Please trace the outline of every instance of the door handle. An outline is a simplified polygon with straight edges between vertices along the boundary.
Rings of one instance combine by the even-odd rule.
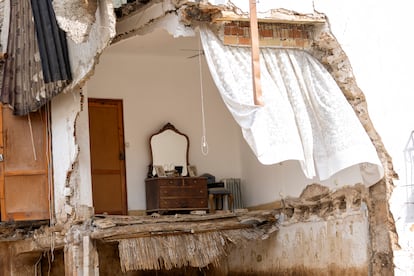
[[[125,154],[122,152],[120,152],[119,155],[119,160],[125,160]]]

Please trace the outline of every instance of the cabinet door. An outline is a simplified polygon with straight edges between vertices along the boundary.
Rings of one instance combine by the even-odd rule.
[[[47,124],[47,114],[44,110],[25,116],[16,116],[12,115],[12,111],[8,106],[1,105],[2,111],[0,114],[1,129],[0,138],[0,153],[3,160],[0,164],[0,194],[1,216],[1,221],[22,220],[38,220],[49,219],[49,198],[50,200],[48,171],[49,167],[48,157],[49,151]]]

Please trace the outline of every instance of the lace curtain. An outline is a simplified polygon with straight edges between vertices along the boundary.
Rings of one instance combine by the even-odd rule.
[[[210,29],[203,27],[200,31],[203,48],[211,74],[225,104],[241,128],[245,139],[262,164],[273,164],[288,160],[298,160],[307,178],[325,180],[343,169],[359,164],[362,176],[366,185],[373,185],[383,177],[383,169],[375,149],[363,127],[333,78],[320,63],[307,52],[295,49],[261,48],[260,62],[262,90],[264,103],[262,107],[254,105],[250,48],[223,45],[221,41]]]

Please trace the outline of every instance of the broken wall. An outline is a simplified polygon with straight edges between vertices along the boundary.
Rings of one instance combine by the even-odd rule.
[[[84,97],[80,90],[87,79],[93,74],[93,70],[101,53],[109,44],[115,33],[115,19],[111,0],[96,2],[92,1],[86,9],[83,2],[62,1],[57,8],[57,19],[59,24],[63,29],[67,29],[71,22],[79,19],[79,13],[89,14],[84,18],[89,25],[88,29],[75,29],[69,30],[68,47],[73,80],[65,89],[63,93],[52,100],[52,147],[54,183],[54,206],[57,223],[64,223],[77,212],[78,220],[88,218],[92,213],[92,200],[89,163],[89,157],[87,111],[80,113],[84,108]],[[79,156],[79,146],[88,149]]]
[[[235,249],[231,251],[222,268],[231,275],[254,273],[264,275],[369,275],[369,225],[366,207],[356,211],[342,214],[334,218],[314,218],[308,221],[287,223],[281,226],[277,234],[268,240],[251,242],[241,245],[236,245]]]
[[[247,261],[251,262],[251,266],[247,266],[255,271],[260,270],[263,265],[263,255],[269,254],[270,258],[265,257],[271,264],[266,263],[265,267],[274,269],[278,269],[274,261],[276,257],[283,259],[284,254],[291,256],[296,255],[300,256],[299,261],[305,261],[318,260],[316,250],[320,249],[319,240],[320,237],[327,237],[331,241],[330,246],[334,247],[335,254],[340,254],[340,250],[336,247],[341,247],[343,239],[345,237],[351,239],[351,246],[356,242],[361,242],[363,247],[356,249],[352,247],[346,252],[352,252],[364,259],[364,263],[354,263],[351,257],[348,262],[357,269],[356,274],[367,269],[365,263],[370,254],[364,255],[363,252],[369,245],[369,237],[364,234],[367,226],[367,221],[363,207],[360,213],[346,213],[344,218],[338,218],[339,227],[334,221],[327,220],[321,223],[317,222],[297,222],[292,226],[286,225],[286,228],[282,230],[293,243],[289,243],[289,248],[285,251],[277,250],[284,241],[276,239],[270,243],[274,246],[270,249],[264,245],[262,250],[252,251],[248,249],[242,255],[246,258],[230,260],[228,265],[232,270],[237,270],[236,264]],[[62,168],[57,167],[58,171],[55,175],[56,192],[57,204],[56,210],[61,213],[66,203],[59,201],[65,197],[63,192],[68,175],[67,172],[70,172],[73,164],[76,163],[76,149],[77,145],[75,140],[73,140],[74,126],[77,115],[81,108],[81,101],[79,95],[74,95],[73,104],[66,105],[71,101],[72,94],[67,94],[65,100],[61,103],[56,103],[56,108],[54,117],[55,122],[59,124],[61,128],[57,129],[54,133],[63,133],[62,140],[53,145],[56,152],[56,158],[64,157],[64,153],[69,153],[69,159],[62,163]],[[372,251],[375,258],[368,261],[371,262],[378,262],[379,267],[385,265],[389,272],[391,268],[389,250],[390,246],[388,233],[389,225],[393,223],[392,219],[388,216],[387,201],[390,192],[388,188],[391,183],[383,183],[372,189],[374,198],[379,203],[368,207],[375,209],[384,214],[384,217],[368,217],[369,221],[373,230],[372,235],[377,235],[384,238],[374,242],[378,247]],[[309,229],[315,229],[319,234],[312,235],[308,232]],[[310,247],[306,254],[301,254],[303,247]],[[288,271],[289,267],[286,267],[286,263],[282,263],[279,267]],[[367,111],[364,105],[354,105],[362,109],[363,113]],[[66,108],[73,109],[70,115],[63,112]],[[301,243],[302,240],[309,240],[313,241],[310,243]],[[379,228],[385,229],[379,232],[374,231]],[[321,258],[326,265],[328,261],[324,258]],[[301,245],[299,249],[291,244]],[[59,150],[67,152],[59,154]],[[252,244],[247,247],[253,246],[257,246],[257,244]],[[322,262],[315,261],[316,264],[321,264]],[[385,154],[386,161],[389,160]],[[351,228],[356,230],[351,232]],[[341,230],[340,233],[335,230]],[[352,222],[348,221],[349,217]],[[362,240],[358,239],[362,236]],[[348,228],[341,228],[345,226]]]
[[[391,189],[379,189],[376,194],[387,194],[387,198],[381,199],[389,202],[389,208],[395,216],[395,222],[383,220],[383,228],[390,224],[395,224],[399,237],[398,241],[400,248],[394,245],[394,263],[396,267],[395,272],[410,275],[414,269],[412,259],[414,255],[414,247],[412,243],[414,232],[409,230],[414,222],[407,220],[409,211],[413,212],[414,208],[409,199],[413,194],[412,183],[410,176],[411,165],[407,159],[404,151],[413,128],[410,118],[414,117],[413,102],[411,67],[414,62],[414,53],[403,38],[408,31],[410,12],[409,4],[402,1],[393,2],[385,1],[380,4],[374,1],[367,1],[363,3],[356,1],[343,2],[332,5],[324,1],[314,1],[316,9],[328,15],[332,32],[343,48],[350,60],[356,79],[366,98],[369,114],[392,160],[395,172],[398,178],[394,177],[393,181],[395,186]],[[383,209],[383,213],[388,211]]]

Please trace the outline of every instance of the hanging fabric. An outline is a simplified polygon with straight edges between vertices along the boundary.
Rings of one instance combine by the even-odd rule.
[[[325,180],[343,169],[359,164],[366,185],[372,185],[383,177],[383,168],[372,143],[357,117],[333,78],[319,62],[305,51],[292,49],[262,48],[260,52],[261,81],[264,106],[256,106],[252,96],[251,73],[252,73],[250,48],[244,47],[226,46],[208,27],[202,27],[200,31],[205,55],[212,76],[224,102],[241,128],[245,139],[261,163],[266,164],[274,164],[289,160],[298,160],[301,164],[304,174],[311,179]]]
[[[37,110],[54,96],[61,92],[71,80],[71,72],[69,66],[68,52],[66,42],[64,35],[58,28],[51,4],[50,0],[45,0],[33,1],[34,5],[32,10],[31,0],[10,0],[10,22],[7,51],[8,57],[5,62],[3,69],[3,76],[0,97],[2,103],[11,106],[15,115],[24,115]]]
[[[42,65],[44,79],[46,83],[61,80],[71,80],[71,73],[70,69],[66,36],[64,32],[58,26],[52,4],[52,0],[31,0],[33,16],[34,20],[37,39]]]

